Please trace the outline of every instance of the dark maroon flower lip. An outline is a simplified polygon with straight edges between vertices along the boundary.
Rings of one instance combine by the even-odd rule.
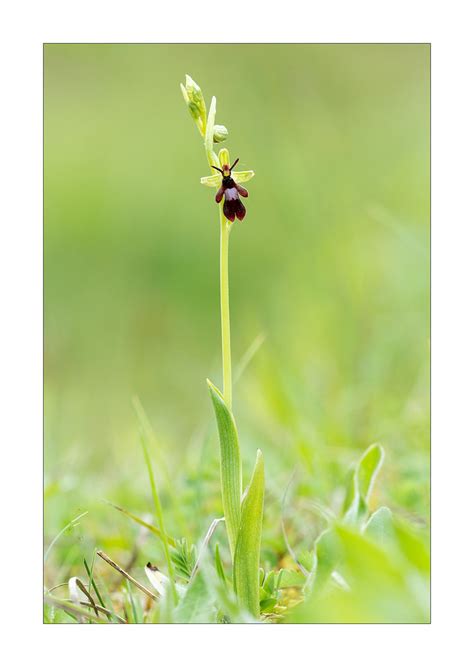
[[[246,209],[239,197],[248,197],[248,191],[233,180],[231,176],[232,170],[240,159],[238,157],[231,166],[223,164],[221,169],[215,166],[212,167],[222,174],[222,183],[215,197],[216,202],[219,204],[224,196],[223,214],[230,222],[234,222],[236,216],[240,222],[243,220],[246,214]]]

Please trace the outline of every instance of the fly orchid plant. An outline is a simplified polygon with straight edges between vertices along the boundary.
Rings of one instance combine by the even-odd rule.
[[[224,515],[232,561],[234,589],[238,599],[247,610],[256,618],[260,617],[259,588],[259,569],[264,493],[264,467],[262,453],[258,450],[254,471],[244,494],[242,494],[242,465],[236,424],[232,411],[232,374],[228,267],[229,237],[236,220],[242,221],[247,213],[240,197],[248,198],[248,191],[240,185],[254,177],[253,170],[233,171],[240,158],[231,161],[229,151],[223,147],[217,156],[213,146],[228,139],[228,129],[224,126],[215,124],[217,100],[212,96],[208,114],[202,90],[190,76],[186,75],[185,85],[181,84],[182,93],[191,115],[204,142],[204,148],[210,170],[219,172],[201,178],[201,184],[216,189],[215,201],[218,205],[220,228],[220,299],[223,387],[222,393],[209,379],[208,384],[216,417],[220,443],[221,486]]]

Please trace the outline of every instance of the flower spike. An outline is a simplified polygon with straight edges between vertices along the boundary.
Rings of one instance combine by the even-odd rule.
[[[220,204],[223,200],[223,214],[228,222],[232,223],[236,218],[242,220],[247,212],[239,197],[248,197],[248,191],[240,185],[250,180],[255,174],[253,170],[232,171],[239,161],[237,157],[231,165],[229,150],[225,148],[220,149],[218,157],[214,151],[214,144],[224,142],[228,137],[227,127],[215,124],[217,105],[216,97],[212,98],[208,113],[202,92],[198,85],[190,76],[186,74],[185,85],[181,84],[181,89],[184,99],[201,135],[204,139],[204,145],[208,162],[210,169],[220,173],[203,176],[200,180],[203,185],[217,189],[216,202]]]

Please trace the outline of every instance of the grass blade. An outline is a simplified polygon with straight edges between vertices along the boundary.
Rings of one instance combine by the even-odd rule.
[[[105,605],[100,593],[93,576],[93,567],[94,565],[95,553],[93,558],[91,568],[89,568],[88,564],[85,558],[83,560],[84,565],[89,578],[89,582],[96,594],[100,604],[103,608]]]
[[[84,618],[93,622],[94,623],[106,623],[106,621],[97,617],[74,603],[67,600],[58,599],[51,596],[45,596],[44,598],[45,604],[50,605],[62,610],[69,615],[76,619],[76,620]]]
[[[163,482],[172,501],[170,505],[170,509],[173,513],[175,522],[180,528],[181,534],[185,534],[188,525],[187,520],[182,511],[180,503],[176,500],[176,485],[170,474],[166,460],[166,458],[163,454],[164,444],[158,437],[153,428],[142,404],[136,395],[132,400],[135,411],[141,428],[146,438],[149,451],[152,451],[157,458],[157,463],[163,478]]]
[[[260,333],[253,341],[248,348],[241,358],[236,368],[233,381],[234,385],[238,382],[249,365],[258,351],[265,341],[266,337],[264,333]]]
[[[138,618],[137,608],[135,602],[131,588],[131,586],[129,580],[126,580],[126,585],[132,612],[133,620],[134,618],[134,623],[137,624],[140,622]]]
[[[137,398],[133,398],[133,402],[140,424],[140,438],[146,465],[147,467],[151,489],[155,507],[155,510],[161,535],[161,540],[163,544],[173,598],[176,604],[178,599],[174,579],[174,569],[172,563],[168,542],[165,538],[166,533],[164,525],[164,520],[162,507],[155,481],[151,459],[149,454],[147,433],[141,420],[141,405]]]
[[[200,546],[198,555],[194,566],[191,575],[189,583],[191,583],[195,576],[198,570],[200,562],[207,547],[218,525],[223,521],[224,521],[224,517],[221,517],[212,521],[210,526]]]
[[[240,527],[235,551],[234,566],[234,585],[237,596],[242,605],[256,618],[260,616],[259,595],[259,569],[264,497],[264,464],[262,452],[258,450],[253,474],[243,500]]]
[[[138,524],[147,529],[151,532],[158,536],[162,540],[163,538],[163,533],[155,526],[147,522],[131,512],[115,504],[108,501],[104,501],[109,505],[117,510]],[[165,538],[171,547],[176,547],[176,540],[166,534]]]
[[[44,561],[45,563],[53,547],[58,540],[69,528],[73,528],[77,526],[81,518],[88,514],[88,511],[85,511],[71,520],[55,537],[50,544],[44,555]]]

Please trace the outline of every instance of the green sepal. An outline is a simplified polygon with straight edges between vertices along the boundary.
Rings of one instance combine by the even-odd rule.
[[[246,182],[250,180],[255,176],[255,172],[252,170],[246,170],[244,171],[232,171],[232,177],[234,181],[238,183],[242,183]]]

